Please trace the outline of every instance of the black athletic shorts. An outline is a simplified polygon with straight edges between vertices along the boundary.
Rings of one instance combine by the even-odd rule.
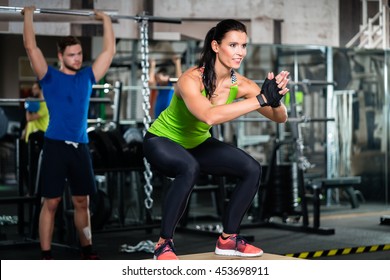
[[[76,149],[74,145],[65,143],[64,141],[54,140],[45,137],[43,149],[41,168],[41,196],[49,198],[62,197],[66,183],[70,186],[71,194],[78,196],[91,195],[96,192],[96,187],[91,158],[88,145],[79,143]]]

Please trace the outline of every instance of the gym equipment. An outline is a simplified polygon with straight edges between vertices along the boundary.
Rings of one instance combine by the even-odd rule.
[[[35,193],[36,186],[35,186],[37,174],[37,169],[40,153],[43,147],[44,139],[44,132],[42,131],[35,131],[30,134],[28,139],[27,148],[27,164],[28,168],[27,181],[27,186],[29,194],[32,195]]]
[[[0,106],[0,139],[7,133],[8,129],[8,119],[3,109]]]
[[[71,17],[71,22],[86,23],[96,23],[98,24],[102,22],[94,19],[94,12],[91,10],[78,10],[60,9],[56,9],[36,8],[34,12],[34,17],[36,21],[49,22],[69,22]],[[24,7],[10,6],[0,6],[0,19],[3,21],[22,21],[23,19],[21,13]],[[117,14],[117,11],[103,11],[112,17]],[[111,18],[114,22],[115,18]]]
[[[104,169],[105,163],[104,159],[101,153],[100,143],[94,138],[95,133],[93,132],[88,132],[89,143],[88,144],[92,160],[92,164],[95,170],[96,169]]]
[[[104,169],[105,170],[112,169],[118,166],[119,159],[118,161],[120,151],[118,151],[117,147],[113,145],[108,135],[102,128],[96,127],[91,127],[87,129],[89,141],[92,146],[93,150],[91,151],[94,170]]]
[[[39,186],[39,181],[40,153],[43,143],[43,132],[35,132],[29,135],[29,141],[27,146],[27,150],[29,162],[29,172],[27,178],[24,178],[21,166],[21,143],[20,139],[16,139],[16,166],[19,192],[17,196],[7,197],[0,198],[0,204],[16,204],[18,211],[18,235],[25,237],[25,229],[26,225],[25,214],[25,206],[27,203],[30,207],[29,217],[30,217],[29,223],[30,231],[27,238],[21,244],[17,243],[13,245],[20,245],[33,243],[37,242],[38,231],[37,227],[39,218],[40,207]],[[44,100],[33,98],[9,98],[7,99],[0,99],[0,104],[10,105],[14,104],[18,106],[23,102],[34,102],[38,103]],[[96,207],[96,208],[100,214],[95,215],[94,220],[96,220],[96,226],[99,227],[105,222],[106,216],[101,214],[102,210],[107,209],[107,204],[102,204]],[[2,131],[7,132],[8,126],[8,120],[0,106],[0,136],[2,137]],[[111,98],[91,98],[90,103],[112,103]],[[115,87],[105,84],[107,85],[94,85],[93,88],[112,89],[118,94],[120,94],[120,92],[116,86]],[[100,195],[96,198],[93,198],[94,201],[105,201],[106,198]],[[24,189],[24,183],[26,179],[28,194],[27,196]]]
[[[138,243],[137,245],[133,246],[125,244],[121,245],[120,253],[121,252],[123,252],[130,253],[142,251],[153,254],[154,252],[155,243],[150,240],[146,240]]]
[[[320,80],[303,79],[300,81],[289,81],[289,86],[322,86],[326,85],[335,86],[338,84],[334,81],[329,81],[331,82]],[[264,80],[252,80],[258,84],[263,84],[264,82]]]
[[[142,171],[143,167],[142,137],[140,141],[130,141],[128,144],[114,123],[109,123],[108,125],[88,128],[89,146],[93,164],[94,172],[100,174],[104,173],[108,180],[115,179],[117,188],[111,187],[103,192],[100,192],[93,198],[99,206],[96,208],[98,211],[92,216],[95,221],[94,229],[103,229],[111,214],[113,201],[117,201],[118,215],[119,221],[121,225],[125,225],[125,204],[123,183],[125,182],[125,175],[130,172],[132,180],[137,180],[136,172]]]
[[[296,210],[299,204],[298,191],[296,187],[293,183],[293,172],[294,172],[292,164],[282,164],[278,165],[274,165],[272,168],[273,169],[272,174],[267,173],[268,168],[272,167],[262,166],[263,172],[263,176],[268,175],[267,182],[265,183],[272,185],[272,187],[267,189],[267,199],[263,202],[264,212],[267,219],[273,216],[277,216],[281,217],[285,220],[287,220],[288,216],[293,214],[298,216],[298,212]]]
[[[30,98],[0,98],[0,105],[1,103],[8,104],[16,104],[24,102],[40,102],[45,101],[44,99]],[[110,103],[112,102],[110,98],[95,98],[94,97],[90,98],[90,100],[91,103]],[[93,88],[96,88],[94,87],[98,85],[94,85]],[[99,87],[95,87],[97,88],[99,88]]]
[[[292,137],[287,139],[276,139],[274,145],[270,160],[269,166],[267,167],[263,185],[263,189],[259,196],[259,208],[257,213],[255,213],[255,219],[258,223],[242,225],[242,228],[260,226],[270,226],[290,230],[302,231],[307,233],[326,234],[334,234],[334,229],[320,228],[320,213],[319,211],[320,203],[319,189],[335,188],[340,186],[345,187],[349,190],[354,184],[358,184],[360,178],[318,178],[307,183],[304,177],[304,173],[311,165],[304,155],[303,150],[303,142],[300,129],[300,123],[319,121],[327,123],[335,121],[335,118],[314,118],[314,119],[303,117],[297,118],[296,99],[295,91],[298,85],[311,85],[332,87],[336,84],[333,82],[304,80],[300,82],[291,82],[292,86],[290,92],[290,110],[289,119]],[[294,153],[291,162],[291,166],[284,166],[277,162],[277,153],[283,145],[290,145]],[[313,190],[312,202],[314,207],[313,214],[313,226],[309,222],[308,199],[306,192],[306,187]],[[287,214],[298,215],[302,218],[302,222],[298,224],[297,218],[294,223],[286,223]],[[283,223],[273,222],[272,216],[278,216],[283,219]],[[278,183],[283,183],[284,189],[275,187],[274,179]],[[245,118],[236,121],[254,121],[256,118]],[[294,209],[298,202],[298,196],[300,205],[299,212]],[[281,176],[278,169],[285,169]],[[269,121],[264,118],[259,121]],[[355,197],[351,196],[355,204]]]
[[[40,108],[40,102],[38,101],[26,101],[24,105],[24,107],[28,112],[33,113],[37,113]]]
[[[390,225],[390,217],[389,215],[385,216],[387,215],[383,216],[381,216],[380,219],[380,225]]]
[[[143,137],[139,129],[135,128],[130,128],[126,130],[123,136],[123,137],[128,144],[132,143],[133,142],[141,142],[143,141]]]
[[[92,16],[94,13],[91,11],[74,10],[54,9],[44,9],[36,8],[34,12],[36,14],[60,14],[65,15],[86,16]],[[9,6],[0,6],[0,9],[2,13],[13,12],[17,13],[21,13],[24,8],[23,7]]]
[[[219,222],[223,214],[225,208],[227,187],[225,183],[227,182],[224,177],[211,176],[205,173],[201,173],[198,179],[190,196],[189,201],[185,210],[179,222],[180,229],[184,229],[187,225],[190,218],[189,216],[191,205],[191,200],[194,194],[201,192],[211,192],[212,196],[216,210],[216,216],[212,216],[211,214],[208,214],[203,217],[197,216],[196,219],[200,221],[205,218],[213,220],[217,219]],[[200,231],[202,232],[219,233],[219,227],[214,225],[196,225],[196,232]]]
[[[143,165],[142,137],[140,140],[136,139],[128,142],[124,138],[118,128],[111,128],[107,127],[91,127],[87,129],[88,132],[90,152],[91,152],[94,169],[96,172],[120,170],[127,170],[137,168]]]
[[[117,148],[121,152],[119,158],[120,164],[125,168],[131,168],[138,167],[143,165],[143,155],[142,144],[143,140],[142,138],[138,138],[130,141],[126,140],[124,134],[123,137],[118,129],[110,130],[109,129],[108,134],[112,142]]]
[[[85,22],[91,23],[94,19],[95,13],[91,10],[58,9],[36,8],[34,12],[37,16],[37,21],[62,21],[69,22],[69,16],[72,16],[72,22]],[[131,16],[127,15],[119,15],[118,11],[108,10],[103,11],[110,16],[113,21],[120,20],[118,19],[134,20],[138,22],[146,21],[153,22],[173,23],[176,24],[181,23],[181,19],[175,18],[170,18],[142,15]],[[2,20],[11,21],[22,21],[21,13],[24,8],[15,6],[0,6],[0,15]],[[51,14],[54,17],[50,17]]]
[[[102,190],[98,189],[96,193],[90,197],[90,204],[91,220],[91,224],[92,230],[99,230],[103,229],[104,225],[108,222],[112,212],[112,205],[108,195]]]
[[[24,206],[27,204],[33,205],[39,203],[39,201],[35,193],[31,195],[26,196],[24,189],[22,172],[18,172],[17,175],[19,184],[18,187],[18,195],[15,196],[3,197],[0,198],[0,205],[5,204],[13,204],[17,205],[17,209],[18,219],[17,223],[18,225],[18,234],[24,237],[25,225],[25,210]],[[21,170],[20,166],[21,158],[20,147],[21,143],[21,139],[16,139],[16,170]]]
[[[313,225],[314,229],[319,229],[320,225],[320,190],[322,189],[326,190],[334,188],[345,188],[349,196],[352,208],[358,208],[359,204],[354,186],[361,184],[361,178],[358,176],[353,176],[351,177],[327,178],[316,178],[311,181],[308,185],[308,187],[312,188],[313,192]],[[329,230],[329,232],[333,234],[335,230]]]

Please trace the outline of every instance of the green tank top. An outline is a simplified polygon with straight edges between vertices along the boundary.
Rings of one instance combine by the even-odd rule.
[[[181,145],[186,149],[190,149],[195,147],[204,142],[207,138],[211,137],[210,130],[211,126],[197,119],[187,108],[185,102],[174,94],[169,106],[165,109],[153,123],[148,131],[151,133],[161,137],[165,137]],[[232,72],[232,85],[230,88],[229,96],[226,104],[232,103],[236,98],[238,92],[238,88],[234,72]],[[206,96],[206,92],[202,90],[202,95]]]

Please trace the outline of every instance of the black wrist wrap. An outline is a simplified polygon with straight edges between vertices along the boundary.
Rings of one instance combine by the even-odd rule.
[[[266,78],[263,84],[261,89],[261,93],[264,94],[267,100],[267,104],[272,107],[275,108],[280,106],[281,104],[280,100],[283,98],[283,95],[279,94],[280,89],[277,84],[275,78],[271,80],[267,78]]]
[[[265,101],[263,98],[261,93],[257,95],[256,98],[257,98],[259,103],[261,107],[269,106]]]

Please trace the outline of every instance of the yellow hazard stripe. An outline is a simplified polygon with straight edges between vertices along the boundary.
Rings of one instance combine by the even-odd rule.
[[[379,246],[380,245],[373,245],[375,246],[371,246],[369,250],[371,252],[376,252],[378,250]]]
[[[358,247],[356,251],[356,253],[363,253],[365,248],[367,247]]]
[[[309,254],[309,252],[304,252],[300,254],[300,258],[307,258]]]
[[[324,251],[318,251],[314,252],[313,258],[314,257],[321,257],[323,255]]]
[[[333,250],[329,250],[328,256],[333,256],[337,254],[338,250],[339,249],[331,249]]]
[[[344,250],[343,248],[342,255],[346,255],[350,254],[350,253],[352,250],[352,248],[345,248]]]
[[[385,244],[381,245],[361,246],[358,247],[324,250],[308,252],[293,253],[285,254],[285,256],[307,259],[305,258],[314,258],[330,256],[342,255],[355,254],[369,252],[373,252],[390,250],[390,244]]]

